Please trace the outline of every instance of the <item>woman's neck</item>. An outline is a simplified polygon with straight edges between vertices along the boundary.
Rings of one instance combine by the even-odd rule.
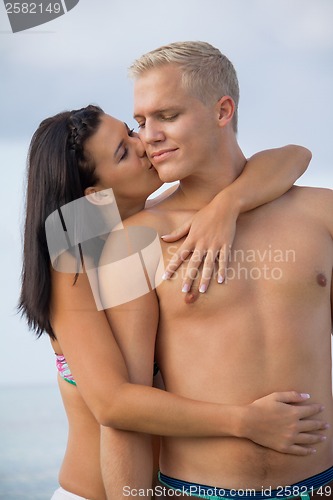
[[[146,200],[126,200],[120,199],[122,200],[116,199],[118,209],[122,220],[124,220],[141,211],[144,209]]]

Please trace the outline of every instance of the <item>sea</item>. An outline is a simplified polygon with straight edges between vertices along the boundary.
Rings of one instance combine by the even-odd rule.
[[[0,386],[0,500],[50,500],[53,493],[58,487],[58,474],[65,450],[67,439],[67,422],[57,385],[32,386]]]
[[[58,487],[58,474],[66,446],[67,438],[67,421],[57,385],[32,386],[0,386],[0,500],[50,500],[53,493]]]

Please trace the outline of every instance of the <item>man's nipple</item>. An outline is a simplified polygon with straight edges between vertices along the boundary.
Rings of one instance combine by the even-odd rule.
[[[317,276],[317,282],[319,286],[326,287],[327,283],[327,279],[325,275],[323,273],[319,273]]]
[[[198,298],[200,293],[198,289],[193,287],[192,287],[190,291],[186,293],[185,298],[185,303],[187,304],[191,304],[195,302]]]

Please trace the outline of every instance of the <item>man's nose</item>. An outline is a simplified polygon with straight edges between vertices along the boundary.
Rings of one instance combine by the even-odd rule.
[[[147,120],[145,124],[144,128],[140,129],[139,135],[142,140],[143,143],[152,144],[163,141],[165,137],[163,132],[159,126],[158,128],[158,124],[152,123]]]

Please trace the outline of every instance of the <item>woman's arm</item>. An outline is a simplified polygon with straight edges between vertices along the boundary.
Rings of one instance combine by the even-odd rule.
[[[299,433],[317,430],[319,423],[315,418],[308,420],[305,428],[303,418],[313,416],[320,411],[320,405],[308,405],[300,407],[293,407],[280,401],[297,403],[304,400],[300,395],[292,392],[265,397],[250,405],[244,406],[232,406],[194,401],[151,387],[155,341],[158,318],[158,308],[155,293],[151,292],[129,303],[112,309],[113,334],[104,311],[97,311],[87,275],[82,273],[73,287],[73,275],[53,271],[52,314],[51,319],[57,338],[75,379],[79,390],[99,424],[119,429],[166,436],[234,436],[245,437],[280,451],[284,450],[290,453],[307,454],[309,449],[297,446]],[[313,442],[310,433],[308,443]],[[149,315],[144,313],[149,309]]]
[[[154,291],[136,300],[113,309],[113,313],[110,318],[115,330],[114,337],[104,311],[97,311],[87,275],[82,273],[73,287],[74,275],[53,272],[52,309],[51,321],[58,340],[77,384],[77,388],[96,419],[103,426],[101,434],[102,470],[106,490],[110,498],[123,499],[123,487],[130,484],[134,488],[150,488],[152,479],[152,454],[150,438],[144,433],[174,436],[218,436],[231,435],[248,438],[282,452],[305,455],[312,451],[303,444],[312,445],[321,439],[313,434],[317,429],[323,429],[323,422],[315,420],[321,405],[294,406],[284,403],[297,403],[305,400],[298,393],[275,394],[259,400],[251,405],[241,406],[225,406],[189,400],[151,387],[155,339],[158,317],[158,309]],[[150,314],[144,314],[147,306]]]
[[[216,278],[219,283],[223,283],[229,255],[235,235],[237,218],[242,213],[248,211],[273,200],[284,194],[305,171],[311,159],[311,152],[304,147],[293,145],[289,145],[285,147],[258,152],[248,160],[242,173],[235,181],[222,191],[204,208],[197,213],[190,221],[168,235],[162,237],[164,241],[170,242],[175,241],[188,234],[187,238],[174,255],[165,270],[164,279],[169,279],[183,261],[192,253],[182,285],[184,291],[190,288],[193,280],[190,276],[197,276],[196,272],[203,262],[202,278],[199,286],[201,292],[206,291],[214,271],[214,263],[218,258],[219,264]]]

